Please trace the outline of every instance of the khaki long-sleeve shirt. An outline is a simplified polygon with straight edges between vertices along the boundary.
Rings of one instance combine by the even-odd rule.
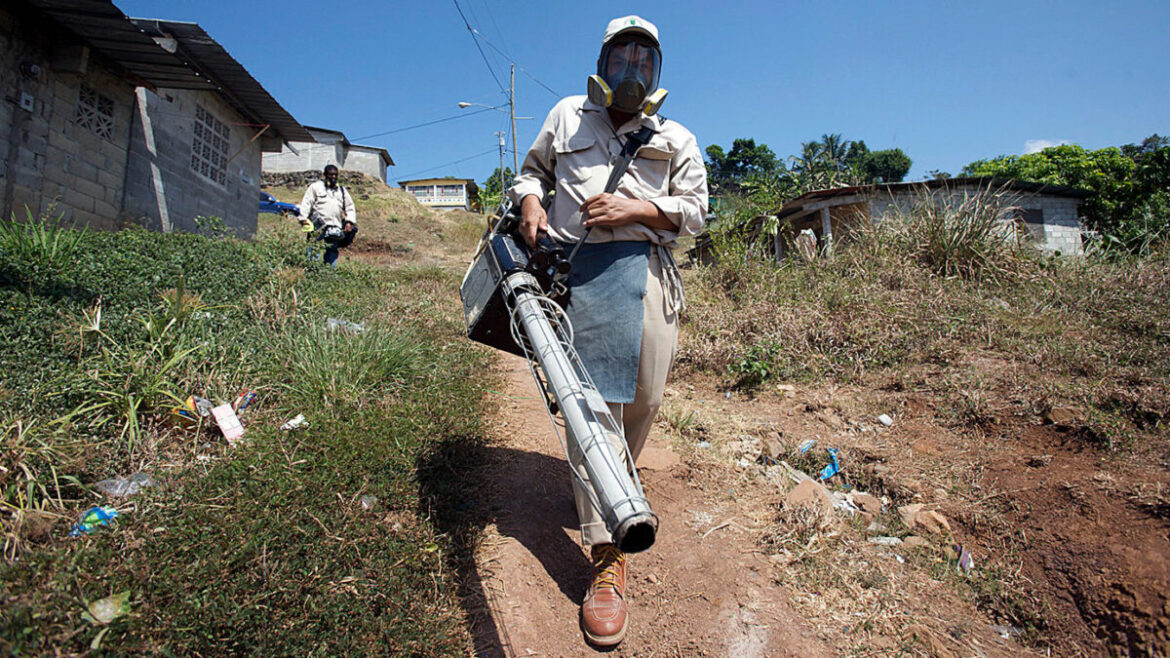
[[[305,220],[309,219],[312,211],[316,212],[325,224],[344,228],[344,222],[350,222],[357,225],[355,208],[350,194],[340,185],[335,189],[327,188],[324,181],[316,181],[307,188],[300,205],[301,218]]]
[[[572,96],[562,100],[551,110],[527,155],[509,195],[518,206],[527,195],[536,195],[546,207],[551,190],[556,190],[547,216],[551,237],[566,242],[577,242],[584,234],[581,204],[587,199],[603,192],[614,162],[618,159],[625,139],[644,125],[656,131],[649,143],[640,148],[614,194],[619,196],[652,202],[677,228],[673,231],[653,229],[640,223],[613,228],[597,227],[590,233],[588,242],[646,241],[672,248],[678,235],[693,235],[701,229],[708,205],[706,169],[694,135],[676,121],[639,115],[614,131],[606,110],[582,96]]]

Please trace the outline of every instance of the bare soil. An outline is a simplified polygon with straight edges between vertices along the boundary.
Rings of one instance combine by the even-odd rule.
[[[660,420],[638,465],[661,526],[655,547],[630,559],[630,634],[611,654],[625,656],[873,656],[1170,655],[1170,470],[1164,445],[1145,452],[1109,452],[1079,431],[1044,425],[1040,417],[1023,413],[1009,391],[990,391],[983,418],[959,424],[942,401],[897,387],[782,386],[748,396],[723,390],[720,382],[693,376],[671,382]],[[466,518],[439,520],[440,530],[464,536],[475,558],[454,562],[477,656],[573,656],[599,653],[581,637],[578,608],[588,583],[589,565],[581,545],[563,452],[524,362],[502,355],[504,389],[490,392],[501,400],[483,447],[472,453],[476,476]],[[836,490],[868,491],[886,504],[873,520],[838,512],[827,526],[812,526],[782,503],[793,485],[760,450],[768,441],[780,443],[783,458],[812,475],[825,464],[824,447],[838,447],[843,472],[827,483]],[[352,255],[390,266],[435,263],[461,271],[466,262],[453,256],[454,245],[404,250],[372,234],[369,244],[355,243]],[[917,502],[947,518],[952,530],[937,535],[904,526],[896,508]],[[926,541],[922,549],[874,544],[875,535],[908,538],[916,533]],[[958,548],[968,549],[976,565],[968,571],[957,567]],[[802,455],[795,447],[814,438],[818,448]],[[883,412],[895,420],[888,428],[876,421]]]
[[[981,432],[958,431],[940,422],[933,401],[913,394],[842,389],[793,389],[750,397],[718,391],[714,381],[674,381],[664,412],[639,465],[647,492],[663,523],[658,542],[648,553],[631,557],[630,633],[615,655],[865,655],[1004,656],[1035,655],[1165,655],[1170,647],[1170,525],[1155,493],[1169,489],[1166,473],[1123,458],[1108,458],[1073,433],[1041,424],[1041,420],[1004,416]],[[479,655],[586,655],[598,652],[583,641],[577,616],[590,569],[579,541],[565,460],[523,361],[505,356],[506,380],[481,493],[495,520],[487,526],[464,592]],[[896,507],[916,501],[942,513],[952,524],[952,534],[925,536],[930,546],[920,551],[869,544],[865,521],[841,516],[802,545],[777,543],[776,537],[795,533],[782,501],[791,484],[753,460],[752,443],[765,436],[777,436],[787,449],[810,438],[842,448],[843,479],[889,501],[877,519],[896,537],[914,534],[900,525]],[[966,546],[977,562],[972,572],[958,571],[953,546]],[[886,429],[872,419],[880,408],[897,419]]]
[[[655,431],[639,461],[641,478],[662,524],[654,547],[646,553],[631,556],[628,600],[632,626],[614,655],[819,656],[833,653],[793,610],[785,592],[772,586],[770,559],[757,541],[771,514],[763,501],[736,497],[725,488],[730,474],[717,464],[689,465],[670,449],[662,433]],[[524,360],[505,356],[507,386],[495,425],[498,446],[490,455],[491,482],[484,482],[484,502],[494,510],[496,521],[487,527],[477,559],[472,605],[477,656],[572,656],[593,654],[580,632],[578,610],[588,584],[590,565],[580,544],[567,463]]]

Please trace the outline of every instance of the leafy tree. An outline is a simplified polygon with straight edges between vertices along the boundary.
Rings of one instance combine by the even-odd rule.
[[[991,176],[1082,188],[1093,194],[1080,206],[1088,227],[1106,233],[1114,233],[1133,216],[1135,162],[1116,147],[1109,147],[1091,152],[1076,144],[1051,147],[1036,153],[1021,155],[1009,155],[970,163],[961,171],[966,176]]]
[[[850,142],[848,151],[845,157],[845,163],[854,172],[860,172],[863,162],[870,151],[863,140],[856,140]]]
[[[902,181],[911,168],[912,160],[899,148],[867,152],[862,160],[861,165],[862,178],[867,183],[894,183]]]
[[[1133,189],[1133,216],[1126,230],[1119,232],[1119,239],[1132,251],[1143,251],[1150,243],[1170,241],[1170,139],[1154,134],[1143,141],[1141,145],[1126,145],[1121,147],[1123,152],[1131,155],[1135,162]]]
[[[1170,137],[1163,137],[1155,133],[1143,140],[1141,144],[1129,144],[1121,146],[1122,153],[1133,160],[1138,161],[1146,154],[1155,152],[1170,145]]]
[[[784,167],[770,148],[762,143],[757,145],[753,138],[739,138],[734,141],[731,150],[726,152],[718,145],[709,145],[706,150],[708,165],[708,181],[714,193],[718,194],[727,191],[739,191],[748,180],[754,178],[773,178],[783,175]]]
[[[514,174],[510,167],[505,167],[501,177],[501,171],[498,166],[488,179],[479,185],[479,203],[482,210],[489,212],[493,212],[503,199],[504,193],[511,184],[514,178]]]

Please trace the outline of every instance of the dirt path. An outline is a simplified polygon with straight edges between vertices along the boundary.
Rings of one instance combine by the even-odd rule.
[[[655,430],[640,460],[640,474],[662,526],[654,549],[632,558],[629,598],[631,625],[627,639],[611,654],[627,656],[814,656],[830,654],[812,630],[792,609],[769,575],[769,559],[757,548],[758,527],[767,512],[721,495],[727,481],[720,473],[685,465]],[[588,582],[589,565],[580,546],[570,488],[568,468],[531,376],[521,358],[505,357],[507,387],[498,416],[497,447],[489,452],[494,481],[483,488],[496,523],[487,526],[469,592],[483,603],[473,621],[478,656],[574,656],[598,653],[584,642],[578,624],[578,609]]]

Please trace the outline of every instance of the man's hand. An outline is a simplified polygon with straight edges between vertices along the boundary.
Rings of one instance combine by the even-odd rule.
[[[521,201],[521,219],[519,229],[520,234],[530,248],[534,248],[538,231],[548,231],[547,215],[536,195],[528,195]]]
[[[673,228],[673,224],[662,215],[657,206],[647,201],[620,197],[610,193],[602,193],[586,200],[580,208],[585,217],[584,226],[588,228],[598,227],[615,228],[634,223],[640,223],[652,228]]]

